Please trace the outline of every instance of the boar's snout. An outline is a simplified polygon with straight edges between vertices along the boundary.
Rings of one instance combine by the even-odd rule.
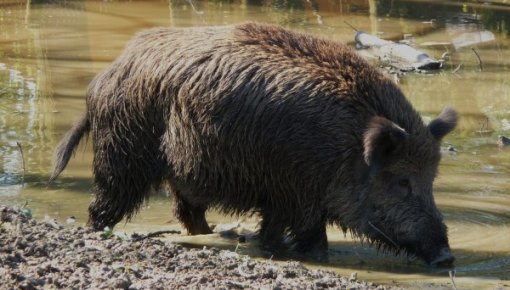
[[[441,222],[429,220],[429,223],[424,223],[422,227],[414,227],[414,229],[420,228],[422,230],[418,230],[414,234],[418,233],[414,238],[407,243],[406,247],[408,252],[413,254],[422,259],[429,265],[441,267],[451,266],[455,260],[455,258],[451,252],[448,241],[447,234],[447,227]],[[431,226],[435,224],[435,226]]]
[[[438,256],[433,259],[430,263],[430,265],[435,266],[441,267],[442,266],[451,266],[455,260],[455,258],[450,251],[451,250],[447,247],[443,247],[445,248],[441,248],[441,249]]]

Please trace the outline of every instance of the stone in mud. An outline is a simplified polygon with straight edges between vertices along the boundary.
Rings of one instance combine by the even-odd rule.
[[[510,145],[510,138],[506,137],[502,135],[499,135],[498,138],[497,143],[499,147],[504,147]]]

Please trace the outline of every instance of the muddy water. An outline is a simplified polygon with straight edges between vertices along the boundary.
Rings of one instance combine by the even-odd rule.
[[[343,22],[388,39],[402,39],[404,35],[419,44],[427,44],[427,51],[436,58],[448,51],[450,56],[441,72],[432,74],[408,74],[394,77],[425,118],[433,118],[446,103],[457,108],[462,116],[459,128],[445,140],[457,149],[457,153],[445,156],[436,185],[436,201],[446,217],[452,249],[457,257],[455,282],[459,288],[472,289],[510,287],[510,148],[498,148],[496,142],[498,135],[510,135],[510,46],[509,31],[510,7],[495,5],[469,5],[457,6],[456,2],[432,5],[425,2],[373,1],[214,1],[210,2],[164,1],[118,2],[68,1],[64,4],[28,4],[13,0],[0,2],[0,203],[20,205],[27,203],[37,218],[47,215],[63,220],[74,215],[79,223],[85,223],[87,206],[91,199],[91,146],[81,146],[68,168],[53,187],[46,187],[46,181],[50,170],[52,151],[63,134],[84,110],[84,91],[91,78],[111,61],[135,32],[154,26],[190,26],[228,24],[251,20],[275,23],[334,39],[353,43],[353,30]],[[359,278],[388,283],[398,283],[415,288],[452,288],[447,271],[427,268],[419,262],[379,253],[332,228],[328,232],[330,244],[329,262],[312,261],[307,257],[289,257],[303,260],[311,266],[324,267],[346,274],[357,270]],[[139,215],[130,223],[117,226],[118,231],[145,231],[180,228],[171,213],[171,203],[164,193],[155,193]],[[462,34],[486,29],[494,33],[495,40],[456,50],[450,43]],[[200,237],[175,236],[171,238],[197,246],[214,245],[234,249],[237,244],[236,239],[216,235]],[[253,230],[257,222],[256,217],[244,218],[226,217],[210,212],[210,223],[223,224],[239,220],[246,231]],[[268,255],[249,242],[237,248],[243,253],[263,257]],[[480,66],[472,47],[479,53],[483,71]]]

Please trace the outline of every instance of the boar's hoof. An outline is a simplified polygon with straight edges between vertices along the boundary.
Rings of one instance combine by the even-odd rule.
[[[447,266],[451,266],[455,260],[455,257],[453,256],[448,248],[442,248],[438,257],[437,257],[432,261],[429,263],[433,266],[443,267]]]

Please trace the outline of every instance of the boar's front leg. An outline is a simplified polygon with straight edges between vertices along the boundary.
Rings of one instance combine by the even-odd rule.
[[[283,234],[287,226],[285,219],[279,216],[274,215],[271,209],[266,208],[261,212],[262,216],[262,220],[260,224],[260,228],[258,233],[258,237],[260,241],[263,246],[269,249],[273,249],[277,248],[281,246],[283,241]]]
[[[296,225],[291,228],[291,236],[293,237],[294,245],[294,249],[299,252],[322,251],[326,251],[328,247],[327,237],[326,230],[326,223],[325,218],[317,221],[310,227],[303,227],[303,225]],[[310,224],[309,222],[306,224]]]

